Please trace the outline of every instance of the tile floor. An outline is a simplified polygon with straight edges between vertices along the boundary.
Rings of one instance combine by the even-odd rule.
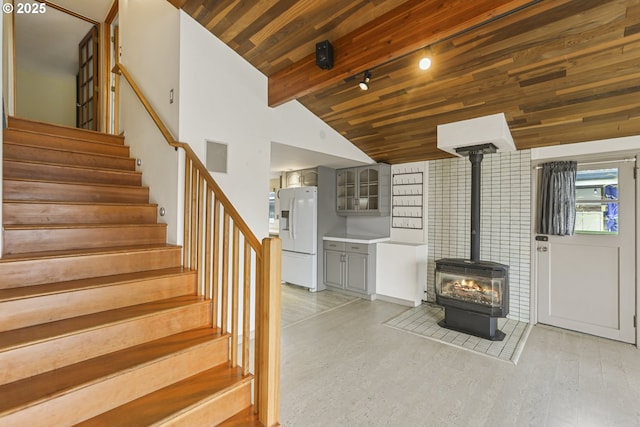
[[[361,426],[426,427],[507,427],[522,426],[629,427],[640,426],[640,351],[633,346],[550,327],[533,326],[517,366],[385,326],[384,322],[406,311],[405,307],[377,300],[372,302],[359,299],[315,314],[283,328],[281,354],[281,424],[286,427],[357,427]]]
[[[387,326],[461,348],[516,364],[524,346],[530,329],[528,323],[510,319],[498,319],[498,328],[506,334],[503,341],[491,341],[467,334],[443,328],[437,324],[445,317],[443,308],[429,303],[425,303],[417,307],[411,308],[384,323]]]

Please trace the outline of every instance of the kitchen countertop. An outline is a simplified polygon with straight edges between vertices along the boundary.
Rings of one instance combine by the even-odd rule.
[[[323,236],[323,240],[352,243],[370,244],[384,242],[391,240],[389,236],[354,235],[352,234],[332,234]]]

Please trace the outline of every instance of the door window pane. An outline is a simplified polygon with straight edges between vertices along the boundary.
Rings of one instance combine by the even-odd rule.
[[[576,219],[575,232],[585,234],[618,234],[618,168],[600,169],[578,170],[576,180]]]

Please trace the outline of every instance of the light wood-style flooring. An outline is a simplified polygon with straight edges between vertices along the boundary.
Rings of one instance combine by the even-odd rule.
[[[640,351],[632,346],[546,326],[534,325],[517,367],[384,326],[384,322],[404,311],[405,307],[381,301],[358,300],[289,325],[282,332],[281,422],[286,427],[381,426],[407,427],[418,426],[478,426],[495,427],[534,426],[572,426],[623,427],[640,426]],[[283,312],[288,310],[287,290],[283,289]],[[324,298],[323,291],[309,298]],[[305,302],[298,298],[297,305]]]
[[[285,328],[302,321],[358,300],[358,298],[331,291],[310,292],[307,288],[284,283],[282,286],[282,299],[281,326]]]

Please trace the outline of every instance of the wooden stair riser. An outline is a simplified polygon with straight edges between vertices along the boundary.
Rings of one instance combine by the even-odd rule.
[[[9,128],[24,130],[34,132],[41,132],[41,133],[58,135],[98,142],[120,145],[124,144],[124,137],[120,136],[76,128],[30,120],[14,117],[9,117],[8,122]]]
[[[202,426],[209,425],[217,425],[251,405],[251,382],[244,382],[221,395],[213,397],[202,402],[197,407],[193,407],[179,416],[165,421],[158,424],[159,426],[168,427]]]
[[[105,185],[93,185],[36,181],[4,179],[3,184],[3,196],[5,200],[53,201],[74,202],[121,203],[147,204],[149,200],[149,189],[145,187],[117,186]]]
[[[3,173],[5,178],[14,179],[29,179],[45,181],[68,182],[73,182],[91,184],[104,184],[119,185],[140,186],[142,183],[142,178],[140,172],[130,171],[122,171],[50,164],[25,162],[21,161],[5,160],[3,163]]]
[[[143,250],[135,248],[94,253],[79,254],[73,257],[57,256],[11,261],[5,258],[4,262],[0,260],[0,288],[2,289],[74,280],[103,276],[179,267],[182,262],[182,248],[175,246],[162,246]]]
[[[8,225],[47,224],[154,224],[157,220],[157,205],[100,204],[51,202],[46,203],[5,201],[3,205],[3,222]]]
[[[3,148],[3,158],[6,160],[17,160],[59,164],[120,170],[129,171],[135,171],[136,167],[136,160],[132,158],[119,156],[111,156],[73,151],[24,145],[5,142]]]
[[[67,228],[48,226],[44,225],[35,227],[21,226],[10,226],[13,227],[22,227],[16,229],[6,226],[4,236],[4,254],[32,253],[33,252],[105,248],[124,246],[161,244],[166,241],[166,224],[141,224],[133,226],[118,225],[108,226],[104,225],[88,226],[71,226]]]
[[[3,133],[3,138],[5,142],[15,143],[46,148],[60,149],[84,152],[89,153],[126,157],[130,157],[130,150],[128,146],[116,144],[86,141],[81,139],[72,138],[53,135],[43,135],[35,133],[7,128]]]
[[[228,338],[216,339],[176,354],[124,372],[119,375],[96,380],[96,382],[31,406],[19,412],[15,412],[2,419],[2,426],[18,426],[43,427],[69,425],[74,425],[95,416],[198,373],[228,360]]]
[[[64,292],[60,292],[4,301],[0,301],[0,317],[2,321],[0,325],[0,332],[32,326],[45,323],[94,313],[186,295],[196,295],[196,275],[194,271],[177,274],[173,274],[162,277],[156,277],[96,287],[82,288]]]
[[[50,338],[46,340],[23,345],[0,352],[0,365],[3,369],[0,373],[0,384],[6,384],[116,351],[192,329],[210,326],[211,317],[210,303],[203,301],[172,309],[159,311],[148,315],[131,318],[126,321],[121,321],[105,324],[98,328],[92,328]]]

